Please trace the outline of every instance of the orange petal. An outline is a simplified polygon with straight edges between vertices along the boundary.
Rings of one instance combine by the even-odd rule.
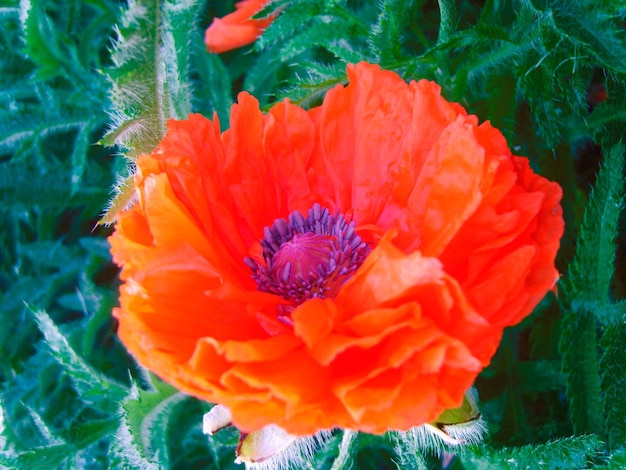
[[[205,34],[205,43],[208,51],[214,53],[221,53],[244,46],[253,42],[261,35],[263,31],[274,19],[273,15],[267,18],[256,20],[251,19],[254,15],[262,9],[267,0],[244,0],[237,3],[235,12],[229,14],[221,19],[215,18]]]

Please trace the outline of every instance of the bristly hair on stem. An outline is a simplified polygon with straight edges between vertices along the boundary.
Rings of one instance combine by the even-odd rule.
[[[116,192],[100,223],[110,224],[114,221],[116,212],[132,203],[133,194],[126,191],[117,191],[117,188],[129,188],[132,175],[132,163],[138,155],[152,151],[163,137],[167,118],[185,118],[191,110],[191,97],[187,86],[188,80],[189,48],[193,35],[198,33],[194,27],[187,28],[183,31],[178,24],[194,25],[197,13],[197,0],[187,0],[182,2],[130,0],[116,29],[116,39],[112,47],[111,56],[114,66],[106,70],[111,86],[110,98],[113,106],[110,112],[112,126],[100,142],[105,145],[116,145],[131,162],[128,180],[116,185]]]

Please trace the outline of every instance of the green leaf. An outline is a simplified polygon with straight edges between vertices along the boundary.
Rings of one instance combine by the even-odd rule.
[[[230,108],[232,104],[232,86],[228,70],[219,55],[207,53],[203,42],[197,41],[191,45],[192,52],[191,65],[193,84],[191,91],[193,95],[192,101],[194,110],[210,117],[215,111],[218,115],[222,128],[226,128],[229,122]]]
[[[615,245],[624,192],[624,147],[620,142],[605,153],[605,160],[596,179],[596,184],[590,196],[580,229],[575,257],[571,265],[564,291],[566,310],[563,320],[560,347],[563,357],[563,369],[567,376],[567,392],[572,422],[576,433],[594,433],[602,435],[605,423],[604,410],[613,410],[613,404],[606,401],[611,397],[604,397],[604,406],[601,393],[602,387],[614,396],[615,392],[604,376],[604,387],[600,386],[600,371],[597,334],[597,322],[604,325],[623,321],[623,316],[611,317],[617,310],[603,307],[612,305],[609,296],[614,269]],[[606,341],[610,349],[604,352],[604,367],[611,367],[616,361],[613,342],[608,335]],[[608,432],[619,435],[622,431],[619,425]],[[619,400],[614,404],[618,413],[623,404]]]
[[[49,111],[44,114],[37,116],[26,114],[13,115],[12,119],[3,121],[0,125],[0,153],[6,153],[13,152],[26,142],[30,140],[39,139],[43,137],[92,127],[90,125],[93,111],[90,116],[86,110],[73,110],[72,112],[62,113],[50,113]]]
[[[575,311],[566,311],[562,321],[562,328],[559,345],[562,356],[563,371],[566,375],[566,390],[569,406],[569,414],[576,434],[595,433],[601,434],[604,424],[599,371],[599,362],[597,344],[597,326],[594,315],[586,310],[579,309]]]
[[[414,2],[402,0],[385,0],[379,2],[379,7],[380,11],[376,21],[372,26],[369,36],[369,43],[373,53],[381,63],[403,59],[402,42],[402,34],[409,18],[405,12],[414,8]]]
[[[517,376],[521,382],[520,384],[525,391],[533,391],[535,392],[553,390],[561,390],[565,383],[565,377],[561,370],[561,365],[560,361],[539,360],[535,361],[521,361],[516,368]]]
[[[189,42],[201,40],[196,28],[188,26],[194,22],[197,9],[197,0],[187,0],[183,2],[136,0],[131,0],[124,11],[118,30],[111,57],[115,67],[108,68],[107,73],[112,86],[111,93],[113,123],[103,140],[105,144],[114,143],[124,149],[126,155],[132,162],[138,155],[153,151],[165,134],[167,118],[185,119],[191,110],[191,95],[188,88],[189,72]],[[114,186],[115,194],[101,222],[106,225],[113,222],[118,211],[128,205],[132,200],[130,186],[127,180]]]
[[[605,2],[602,11],[597,10],[597,1],[587,0],[572,2],[568,2],[561,0],[535,0],[535,4],[538,8],[547,12],[553,19],[555,27],[562,31],[564,36],[570,37],[589,48],[603,64],[622,73],[626,72],[626,48],[625,35],[620,21],[623,14],[616,5],[611,8],[606,8],[610,5]]]
[[[114,223],[119,211],[126,209],[133,203],[136,194],[135,189],[133,175],[131,175],[124,177],[118,176],[118,181],[114,188],[115,195],[108,204],[104,214],[97,224],[110,225]]]
[[[62,365],[67,372],[77,392],[79,392],[84,400],[95,404],[99,404],[122,398],[126,393],[125,387],[115,382],[90,366],[76,353],[59,329],[46,312],[29,308],[34,315],[39,327],[44,336],[46,344],[50,349],[52,354],[58,363]]]
[[[111,450],[111,456],[113,460],[126,465],[134,465],[144,469],[169,468],[168,429],[171,412],[187,397],[181,393],[178,393],[175,388],[153,377],[152,382],[156,389],[150,391],[146,391],[133,387],[131,393],[122,405],[123,422],[116,435],[116,441]],[[201,423],[200,415],[197,422]]]
[[[460,454],[461,461],[467,470],[513,469],[523,469],[540,468],[570,470],[588,468],[588,460],[596,456],[602,446],[602,442],[597,436],[589,435],[561,439],[543,444],[522,446],[515,448],[506,448],[496,449],[485,446],[473,448],[467,448],[467,451]]]
[[[420,452],[415,452],[415,447],[407,443],[407,441],[403,439],[398,439],[395,449],[396,459],[395,459],[398,470],[427,470],[428,466],[424,457]]]
[[[291,38],[299,32],[306,29],[303,25],[307,25],[316,18],[323,14],[325,9],[324,2],[309,0],[302,0],[304,1],[294,2],[284,9],[280,14],[266,29],[261,36],[256,40],[254,47],[260,51],[278,43],[283,43]],[[275,7],[272,3],[271,7]]]
[[[595,470],[623,470],[626,466],[626,449],[623,448],[610,455],[608,455],[606,459],[607,461],[606,465],[599,465],[594,467]]]
[[[74,149],[71,156],[72,167],[71,182],[71,196],[75,195],[80,190],[87,161],[88,148],[90,144],[90,133],[93,125],[93,121],[90,121],[87,125],[83,127],[78,131],[74,145]]]
[[[63,73],[63,55],[58,40],[58,34],[56,29],[51,23],[43,8],[43,3],[36,1],[32,2],[26,1],[21,4],[21,17],[23,17],[26,42],[25,52],[31,60],[38,64],[37,75],[38,79],[50,79],[58,75]]]
[[[115,68],[108,69],[109,78],[112,84],[111,96],[114,120],[112,129],[109,133],[114,132],[119,128],[127,125],[127,121],[140,122],[141,126],[131,133],[122,133],[115,139],[116,143],[129,150],[128,155],[133,157],[153,150],[164,135],[166,118],[169,117],[168,100],[165,94],[165,74],[166,68],[163,55],[163,35],[167,30],[162,20],[164,0],[153,2],[142,0],[132,0],[124,11],[117,32],[117,36],[111,56]]]
[[[456,24],[457,20],[456,15],[456,5],[454,0],[438,0],[440,12],[441,21],[440,25],[438,43],[441,44],[447,41],[456,28]]]
[[[283,91],[280,96],[281,98],[288,98],[293,102],[301,106],[311,106],[320,104],[327,91],[340,83],[347,82],[345,64],[339,64],[331,67],[317,62],[313,62],[309,64],[306,76],[294,79],[291,83],[291,86]]]
[[[10,456],[6,457],[0,454],[0,465],[4,465],[10,468],[17,469],[48,470],[61,467],[65,467],[65,464],[75,452],[75,448],[67,444],[60,444],[43,447],[34,448],[28,451],[20,453],[14,456]]]
[[[595,186],[590,196],[580,229],[577,244],[576,255],[571,265],[566,284],[567,295],[571,302],[578,301],[596,301],[601,305],[609,302],[609,293],[614,270],[614,263],[616,247],[615,240],[617,235],[618,223],[624,197],[624,146],[620,143],[605,152],[605,160],[598,175]],[[608,319],[599,317],[603,321]]]
[[[164,61],[166,69],[165,92],[170,101],[169,106],[171,116],[180,119],[186,118],[191,111],[191,91],[188,85],[188,79],[191,50],[190,44],[202,44],[202,37],[195,25],[199,0],[171,0],[165,3],[163,11],[163,24],[166,29],[163,35]]]
[[[111,447],[108,457],[111,462],[115,467],[142,470],[159,470],[164,469],[164,467],[147,459],[142,452],[133,439],[127,423],[123,423],[115,434],[114,441]]]
[[[600,359],[600,365],[602,372],[601,384],[603,393],[604,405],[604,410],[606,417],[606,428],[605,433],[610,450],[614,450],[626,447],[626,395],[625,391],[626,385],[626,356],[625,352],[626,338],[626,316],[623,315],[621,320],[607,326],[602,336],[600,344],[603,349],[603,353]]]

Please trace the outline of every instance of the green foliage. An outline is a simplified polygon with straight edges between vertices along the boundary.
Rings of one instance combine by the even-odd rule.
[[[105,138],[104,143],[121,145],[128,150],[127,155],[131,157],[154,149],[164,134],[166,120],[171,117],[183,118],[190,110],[188,92],[186,88],[186,76],[189,53],[186,46],[191,41],[182,28],[176,28],[174,23],[193,24],[195,1],[171,3],[166,0],[154,2],[132,0],[123,12],[117,27],[117,36],[111,55],[113,65],[106,70],[112,85],[110,95],[113,105],[114,119],[113,128]]]
[[[113,106],[111,113],[113,120],[111,128],[101,141],[106,145],[117,145],[125,150],[125,155],[132,161],[139,155],[153,150],[165,133],[167,118],[185,118],[191,110],[191,97],[188,88],[189,44],[200,39],[198,32],[193,26],[197,9],[196,0],[187,0],[183,2],[131,0],[122,15],[116,31],[117,35],[111,55],[113,65],[106,70],[111,83],[110,96]],[[129,191],[130,175],[116,185],[116,193],[101,222],[109,225],[114,221],[116,213],[130,204],[134,191]]]
[[[600,365],[602,372],[601,385],[604,396],[604,411],[606,419],[606,436],[609,446],[613,450],[619,449],[626,450],[626,425],[624,421],[626,414],[626,395],[623,390],[626,383],[624,376],[626,368],[626,356],[623,351],[626,344],[626,316],[622,316],[622,321],[607,326],[600,341],[600,345],[603,351],[600,361]]]
[[[101,440],[115,431],[116,421],[115,410],[116,402],[124,395],[120,384],[96,371],[81,358],[45,312],[33,312],[46,339],[45,347],[40,349],[24,363],[21,373],[8,380],[2,402],[6,427],[2,433],[7,442],[0,454],[0,462],[12,468],[48,468],[75,467],[80,460],[98,460],[102,457]]]
[[[342,439],[339,447],[339,451],[337,457],[334,461],[331,470],[340,470],[344,468],[350,468],[352,459],[351,455],[353,451],[352,447],[359,434],[354,431],[348,430],[344,430],[342,435]]]
[[[600,385],[600,378],[599,361],[596,336],[596,322],[592,313],[586,310],[580,309],[575,312],[571,311],[565,311],[561,334],[561,346],[563,357],[563,370],[567,377],[567,388],[570,411],[573,426],[576,433],[601,433],[604,423]]]
[[[603,444],[596,436],[577,436],[558,440],[539,445],[514,448],[493,449],[486,446],[470,449],[462,455],[461,459],[465,468],[469,469],[484,470],[496,468],[500,469],[541,468],[570,470],[588,468],[590,460],[598,454]]]
[[[3,78],[0,99],[0,155],[12,155],[16,165],[26,164],[23,160],[33,160],[30,164],[44,160],[43,151],[49,149],[51,141],[60,138],[73,142],[68,153],[59,157],[72,159],[72,170],[68,176],[69,197],[76,194],[83,178],[93,164],[87,144],[91,135],[98,132],[107,122],[107,115],[101,104],[105,101],[106,87],[102,77],[92,73],[102,66],[100,51],[105,47],[107,40],[107,27],[116,19],[111,9],[104,5],[85,6],[79,2],[69,1],[47,6],[44,2],[23,2],[19,8],[7,8],[2,19],[5,31],[3,42],[3,57],[0,61],[0,74]],[[29,203],[20,190],[24,183],[12,185],[3,179],[2,187],[15,192],[16,201]],[[17,34],[21,26],[24,32],[23,44]],[[26,55],[30,61],[23,61],[22,54]],[[67,152],[67,147],[58,146],[63,152]],[[25,171],[20,167],[14,173]]]
[[[106,407],[93,388],[103,380],[101,372],[92,376],[91,360],[96,363],[128,357],[113,340],[110,316],[112,301],[108,301],[106,322],[95,324],[85,320],[93,311],[83,312],[82,305],[64,306],[62,301],[73,295],[88,299],[87,286],[95,292],[114,279],[102,232],[91,233],[106,199],[115,169],[110,155],[94,145],[108,120],[107,83],[97,71],[108,62],[106,51],[109,31],[116,19],[113,6],[99,2],[38,2],[14,2],[2,9],[0,35],[3,53],[0,58],[0,197],[1,243],[0,270],[0,356],[0,393],[4,422],[0,462],[10,468],[54,468],[62,466],[78,467],[77,462],[98,460],[102,454],[98,441],[115,430],[115,424],[105,410],[115,409],[115,393],[111,394],[111,406]],[[98,338],[100,345],[83,356],[61,334],[44,311],[66,323],[72,332]],[[128,375],[125,369],[108,368],[108,373],[115,383]],[[23,302],[36,306],[43,332],[38,329],[35,318]],[[51,342],[46,346],[40,340],[44,332]],[[94,351],[103,356],[95,360]]]
[[[129,395],[123,402],[121,411],[123,418],[111,448],[111,461],[113,465],[129,468],[169,468],[169,453],[167,445],[167,436],[169,420],[172,410],[186,397],[168,385],[157,382],[157,388],[150,391],[144,391],[133,386]]]
[[[207,54],[203,43],[195,41],[190,44],[191,52],[191,59],[193,66],[193,72],[190,77],[192,81],[191,90],[194,111],[210,117],[216,112],[224,129],[228,127],[228,123],[232,98],[232,87],[228,71],[222,59],[217,54]]]
[[[618,143],[606,153],[605,159],[596,181],[596,186],[590,195],[578,236],[576,256],[572,262],[566,285],[566,291],[570,298],[575,297],[576,303],[581,302],[597,303],[601,307],[610,300],[611,281],[615,270],[614,266],[618,221],[622,208],[624,193],[624,146]],[[597,308],[598,319],[607,322],[613,319],[604,318]]]
[[[226,130],[231,106],[239,90],[253,93],[265,107],[285,97],[306,107],[317,106],[329,89],[346,81],[346,64],[366,60],[395,71],[408,80],[435,79],[445,95],[502,130],[515,153],[528,155],[534,168],[562,185],[566,231],[558,261],[562,276],[558,296],[548,295],[530,318],[505,333],[500,350],[477,381],[481,412],[491,429],[487,444],[460,449],[449,468],[623,468],[626,464],[626,417],[625,307],[623,192],[624,147],[621,142],[626,124],[626,8],[622,2],[546,0],[376,0],[274,0],[257,17],[280,13],[254,45],[220,55],[206,53],[202,34],[213,18],[231,12],[235,2],[74,0],[7,0],[0,8],[0,247],[0,408],[0,466],[19,469],[92,468],[233,469],[238,432],[230,427],[210,437],[202,434],[202,416],[211,405],[183,395],[139,367],[119,344],[111,311],[117,303],[118,269],[112,264],[106,239],[111,230],[97,225],[114,185],[116,193],[104,222],[111,223],[117,211],[133,201],[133,159],[157,146],[169,117],[184,118],[190,111],[217,116]],[[336,432],[308,464],[320,469],[440,468],[442,460],[419,443],[408,447],[392,437]]]
[[[570,407],[570,414],[575,431],[579,433],[590,432],[606,435],[613,447],[626,435],[626,425],[623,418],[626,408],[622,393],[617,390],[626,378],[623,366],[623,344],[624,315],[622,309],[610,308],[612,301],[610,295],[618,231],[618,222],[624,198],[624,148],[621,143],[613,146],[606,152],[605,159],[586,207],[579,233],[576,254],[571,264],[563,299],[565,314],[563,319],[560,344],[563,357],[563,369],[567,376],[567,391]],[[602,341],[598,343],[598,334],[602,334]]]
[[[622,449],[612,455],[607,458],[607,462],[605,464],[594,467],[598,470],[620,470],[626,467],[626,450]]]
[[[55,324],[45,312],[31,310],[35,316],[38,327],[44,336],[45,344],[50,350],[52,357],[64,370],[72,382],[72,387],[87,403],[100,405],[104,395],[113,402],[121,399],[125,393],[122,384],[117,384],[104,376],[87,364],[73,349]]]

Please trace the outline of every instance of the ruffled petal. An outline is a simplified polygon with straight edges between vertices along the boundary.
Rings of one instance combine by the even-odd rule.
[[[334,396],[346,410],[339,425],[379,433],[389,428],[404,429],[410,427],[407,423],[425,420],[460,400],[482,365],[463,342],[449,334],[438,325],[434,318],[449,316],[448,311],[457,304],[453,301],[435,301],[433,297],[448,298],[461,293],[457,290],[449,291],[445,282],[446,276],[437,260],[423,257],[418,253],[406,255],[392,244],[392,233],[384,237],[355,275],[343,287],[336,299],[313,299],[303,304],[292,313],[295,334],[303,339],[311,357],[318,363],[330,370],[330,386]],[[439,383],[441,373],[455,377],[454,392],[450,392],[451,384]],[[406,400],[409,394],[424,398],[413,401]],[[467,318],[481,319],[468,312]],[[407,379],[413,386],[407,392]],[[396,413],[399,405],[403,413]]]
[[[249,433],[273,423],[298,436],[337,426],[375,433],[408,428],[433,421],[443,410],[460,405],[465,391],[496,351],[503,329],[527,316],[559,277],[553,263],[563,230],[559,186],[534,174],[525,158],[513,157],[501,133],[442,98],[438,85],[425,81],[406,83],[394,73],[363,63],[348,67],[349,84],[332,89],[320,107],[306,111],[286,101],[263,114],[256,99],[243,92],[232,109],[230,129],[221,134],[219,122],[193,114],[185,121],[170,121],[165,139],[153,153],[137,159],[137,204],[121,213],[110,241],[115,262],[122,266],[119,308],[115,310],[121,339],[139,362],[189,394],[229,407],[234,424]],[[347,253],[315,258],[346,264],[330,290],[314,290],[309,298],[268,294],[245,258],[263,259],[264,229],[298,211],[303,215],[316,204],[353,223],[358,237],[348,230],[336,232],[361,246],[363,257],[351,258],[345,240],[335,246]],[[315,237],[331,236],[321,230]]]
[[[395,74],[382,70],[377,66],[362,63],[355,66],[349,66],[347,71],[350,84],[346,87],[338,86],[328,92],[321,108],[313,114],[319,134],[319,146],[313,166],[318,179],[319,191],[331,195],[334,203],[332,209],[353,208],[360,223],[376,223],[389,200],[389,196],[397,183],[392,171],[402,150],[406,129],[410,123],[411,109],[411,95],[406,83]],[[372,171],[373,167],[381,170]]]

